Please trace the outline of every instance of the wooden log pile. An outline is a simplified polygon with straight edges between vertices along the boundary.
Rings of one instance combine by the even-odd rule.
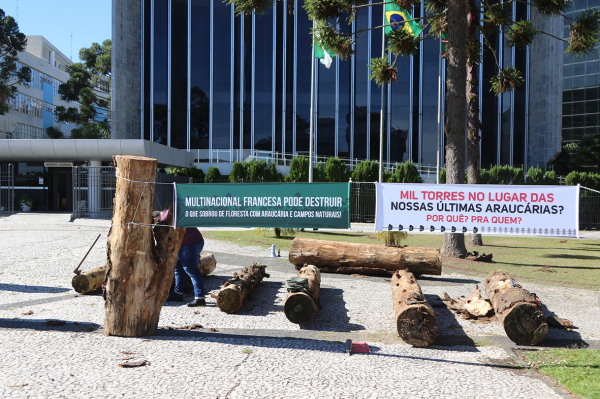
[[[304,323],[312,319],[316,314],[319,307],[320,283],[321,279],[319,269],[313,265],[304,265],[297,274],[300,279],[306,279],[306,287],[302,290],[293,290],[289,292],[284,305],[284,312],[289,321],[298,324]]]
[[[261,283],[264,277],[270,277],[265,271],[267,266],[255,263],[253,265],[245,268],[239,273],[234,273],[233,278],[225,282],[217,297],[217,304],[221,311],[228,313],[233,313],[239,309],[244,304],[247,299],[249,294]]]
[[[185,232],[184,228],[172,229],[173,217],[171,209],[163,225],[153,227],[152,208],[154,197],[154,183],[157,163],[155,159],[135,156],[117,155],[115,159],[117,180],[112,225],[108,237],[107,250],[108,264],[103,295],[105,300],[105,334],[110,335],[139,337],[155,334],[157,327],[161,308],[167,298],[173,277],[178,254]]]
[[[503,326],[508,337],[514,342],[519,345],[535,345],[544,339],[548,330],[548,325],[544,317],[540,301],[537,296],[524,289],[518,284],[514,280],[510,275],[502,271],[492,272],[485,280],[484,285],[485,289],[494,309],[497,318]]]
[[[437,314],[430,305],[422,293],[421,289],[413,273],[406,270],[398,270],[393,275],[391,281],[393,303],[398,333],[402,340],[407,343],[416,347],[425,347],[434,342],[437,336],[438,329]]]
[[[396,270],[408,270],[416,275],[441,275],[442,267],[442,260],[438,249],[411,247],[405,247],[401,248],[378,245],[319,240],[296,237],[293,241],[289,253],[289,261],[296,266],[297,271],[307,264],[317,265],[321,272],[332,273],[355,274],[382,276],[391,276]]]

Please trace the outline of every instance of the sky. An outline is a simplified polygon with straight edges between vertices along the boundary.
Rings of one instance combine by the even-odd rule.
[[[102,43],[105,39],[111,39],[111,14],[112,0],[0,0],[0,8],[4,10],[5,14],[13,17],[17,20],[20,31],[26,35],[39,35],[43,36],[66,56],[73,58],[73,62],[79,62],[79,49],[90,46],[94,42]],[[71,32],[73,36],[71,48]]]

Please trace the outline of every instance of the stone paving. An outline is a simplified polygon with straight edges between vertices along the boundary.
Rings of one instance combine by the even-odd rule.
[[[217,270],[205,279],[208,290],[214,290],[235,271],[256,261],[266,264],[269,276],[237,314],[228,315],[219,311],[213,298],[207,296],[208,306],[196,309],[168,301],[162,309],[158,334],[144,338],[105,337],[103,329],[104,309],[102,295],[78,295],[70,288],[73,271],[99,233],[101,238],[82,266],[84,271],[105,263],[108,221],[35,218],[16,215],[0,220],[0,397],[5,398],[298,398],[511,398],[566,397],[563,392],[536,374],[521,367],[511,355],[510,344],[498,323],[479,323],[461,319],[445,309],[438,307],[440,332],[436,345],[423,349],[410,347],[399,339],[395,331],[389,279],[373,277],[365,278],[326,274],[322,276],[322,309],[312,321],[301,326],[289,322],[281,310],[286,295],[284,280],[297,273],[282,250],[282,258],[269,258],[267,247],[242,247],[232,243],[206,240],[205,251],[214,253],[218,261]],[[594,291],[524,284],[525,288],[537,293],[546,307],[546,313],[569,318],[578,328],[572,332],[551,329],[545,342],[586,342],[596,345],[600,339],[600,307],[593,307],[596,295]],[[468,295],[480,278],[445,272],[442,276],[419,279],[423,291],[433,304],[445,291],[451,296]],[[371,354],[344,354],[343,342],[350,337],[354,342],[365,341],[373,349]],[[136,368],[120,368],[119,363],[144,359],[149,364]],[[47,320],[62,320],[67,324],[56,326],[48,325]]]

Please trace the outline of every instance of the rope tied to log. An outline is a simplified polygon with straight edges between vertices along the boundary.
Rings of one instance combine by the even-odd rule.
[[[309,288],[308,283],[308,278],[303,277],[299,277],[291,277],[286,280],[286,287],[287,291],[291,293],[298,292],[303,292],[310,296],[317,305],[318,309],[321,310],[322,308],[320,302]]]

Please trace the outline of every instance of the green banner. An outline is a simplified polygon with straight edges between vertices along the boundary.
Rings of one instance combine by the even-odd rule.
[[[291,228],[349,228],[350,183],[249,183],[225,184],[177,184],[176,227],[268,227]]]

